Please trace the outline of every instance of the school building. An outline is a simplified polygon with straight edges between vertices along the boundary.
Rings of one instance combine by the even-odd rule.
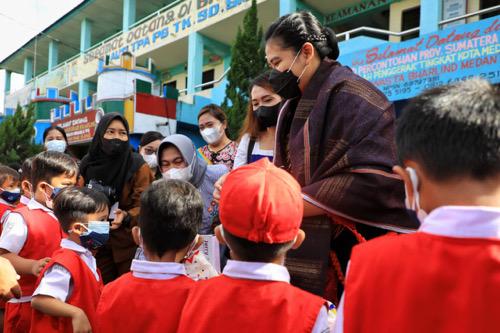
[[[91,139],[96,124],[104,113],[114,111],[122,112],[131,124],[134,140],[147,130],[158,130],[164,133],[185,133],[201,143],[196,125],[198,110],[207,103],[221,103],[224,98],[228,71],[231,65],[231,47],[246,10],[251,6],[251,0],[86,0],[36,36],[1,62],[0,67],[6,70],[5,99],[5,116],[12,114],[17,104],[34,103],[36,112],[36,141],[40,143],[43,130],[53,121],[67,129],[71,145],[83,148]],[[338,34],[341,54],[339,61],[378,86],[401,109],[407,100],[424,89],[479,75],[496,84],[500,82],[499,54],[500,50],[500,4],[495,0],[257,0],[259,22],[265,30],[277,17],[299,10],[309,10]],[[10,73],[24,74],[24,88],[14,91],[10,90]]]

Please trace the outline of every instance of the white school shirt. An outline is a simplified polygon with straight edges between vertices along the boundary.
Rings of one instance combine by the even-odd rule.
[[[22,215],[12,210],[8,215],[3,223],[3,227],[0,239],[0,248],[7,250],[11,253],[18,254],[22,249],[26,241],[28,232],[27,225]],[[54,212],[34,199],[31,199],[26,206],[31,210],[40,209],[46,212],[50,215],[57,221],[57,219],[53,213]]]
[[[250,138],[250,134],[244,134],[241,139],[238,145],[237,151],[234,162],[233,170],[239,167],[247,164],[248,146],[249,146]],[[264,150],[260,148],[259,140],[256,140],[251,154],[256,155],[266,156],[272,159],[274,155],[273,150]]]
[[[443,206],[432,211],[424,220],[417,231],[439,236],[458,238],[473,238],[500,239],[500,208],[475,206]],[[337,318],[334,333],[343,333],[343,321],[344,295],[342,297],[337,314]]]
[[[20,203],[24,205],[28,205],[28,203],[29,203],[31,199],[23,195],[21,195],[20,202]]]
[[[184,265],[179,263],[173,262],[156,262],[144,260],[133,259],[131,266],[132,275],[138,278],[160,280],[166,280],[175,278],[182,275],[186,276],[186,271]]]
[[[241,279],[272,281],[278,281],[290,283],[290,276],[288,271],[285,266],[269,263],[251,262],[228,260],[223,272],[223,274],[229,277]],[[333,325],[334,323],[330,320],[328,311],[326,306],[322,306],[319,312],[314,326],[311,332],[314,333],[328,333]]]
[[[73,283],[70,272],[64,267],[56,263],[44,273],[39,285],[34,292],[32,296],[41,295],[51,296],[65,303],[70,298],[73,288]],[[82,246],[68,239],[61,239],[61,247],[76,252],[86,265],[92,272],[97,281],[99,281],[99,275],[97,271],[96,261],[91,252]]]

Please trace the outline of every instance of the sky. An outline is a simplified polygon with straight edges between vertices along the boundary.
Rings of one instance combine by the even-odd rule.
[[[13,1],[5,0],[0,0],[0,61],[6,58],[38,33],[43,30],[84,0],[17,0]],[[24,79],[22,75],[12,74],[11,83],[11,92],[23,87]],[[5,71],[0,69],[0,114],[3,113],[4,95]]]

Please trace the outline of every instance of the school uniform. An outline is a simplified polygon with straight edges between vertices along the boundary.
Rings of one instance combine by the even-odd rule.
[[[103,291],[97,310],[97,332],[123,332],[132,333],[137,332],[160,333],[177,332],[181,311],[188,296],[189,291],[195,282],[186,275],[186,271],[183,264],[171,262],[155,262],[139,260],[133,260],[131,267],[131,272],[123,275],[116,280],[106,285]]]
[[[240,332],[270,332],[274,333],[283,332],[329,332],[328,317],[328,310],[326,300],[290,285],[290,275],[285,267],[277,264],[228,260],[222,275],[208,280],[198,282],[190,293],[183,311],[178,332]]]
[[[62,239],[61,244],[61,248],[54,253],[50,261],[41,273],[38,282],[37,287],[32,296],[42,295],[49,296],[79,308],[84,311],[92,327],[95,328],[96,322],[96,309],[103,286],[102,279],[98,271],[95,259],[90,251],[82,246],[68,239]],[[72,319],[68,317],[56,317],[45,314],[37,310],[33,309],[32,313],[31,328],[30,333],[61,332],[73,333]]]
[[[424,220],[417,233],[409,235],[381,237],[354,248],[347,277],[345,292],[339,310],[335,332],[445,332],[499,332],[500,325],[500,208],[447,206],[436,209]]]
[[[0,238],[0,247],[25,259],[39,260],[51,256],[59,247],[63,233],[57,220],[52,211],[32,198],[26,207],[18,208],[10,212],[3,224],[3,229]],[[23,296],[19,299],[10,299],[6,306],[4,321],[4,332],[7,333],[29,333],[31,317],[31,308],[30,301],[37,282],[37,276],[30,274],[22,274],[19,283]]]
[[[23,195],[21,195],[19,202],[17,206],[17,208],[21,208],[25,206],[27,206],[31,199]]]
[[[4,200],[0,198],[0,233],[1,235],[3,221],[11,210],[15,209],[16,208]],[[6,309],[5,308],[5,304],[6,302],[2,300],[0,300],[0,310]]]
[[[0,220],[2,219],[3,215],[7,212],[12,210],[16,208],[15,206],[11,204],[0,198]]]

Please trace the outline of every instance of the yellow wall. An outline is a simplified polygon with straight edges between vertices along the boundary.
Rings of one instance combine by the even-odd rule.
[[[224,72],[224,65],[222,61],[213,64],[209,64],[203,67],[204,72],[208,70],[214,69],[214,80],[216,80],[220,78]],[[185,72],[174,76],[163,82],[164,83],[172,82],[173,80],[177,81],[177,89],[180,90],[186,89],[186,80],[187,72]]]
[[[389,30],[395,32],[401,32],[402,26],[402,15],[403,11],[416,7],[420,5],[420,0],[405,0],[398,2],[390,4],[390,7]],[[388,41],[395,42],[400,42],[401,38],[397,36],[390,36]]]
[[[467,13],[470,13],[478,11],[480,8],[480,0],[468,0],[467,3]],[[474,22],[479,20],[479,16],[475,16],[467,19],[467,23]]]
[[[420,5],[420,0],[402,0],[404,1],[397,2],[390,5],[390,9],[389,30],[396,32],[401,32],[402,26],[402,14],[405,10],[416,7]],[[467,0],[467,13],[478,11],[480,8],[480,0]],[[390,36],[389,40],[392,42],[399,42],[402,38],[395,36]],[[479,20],[478,16],[467,19],[467,23],[474,22]]]

